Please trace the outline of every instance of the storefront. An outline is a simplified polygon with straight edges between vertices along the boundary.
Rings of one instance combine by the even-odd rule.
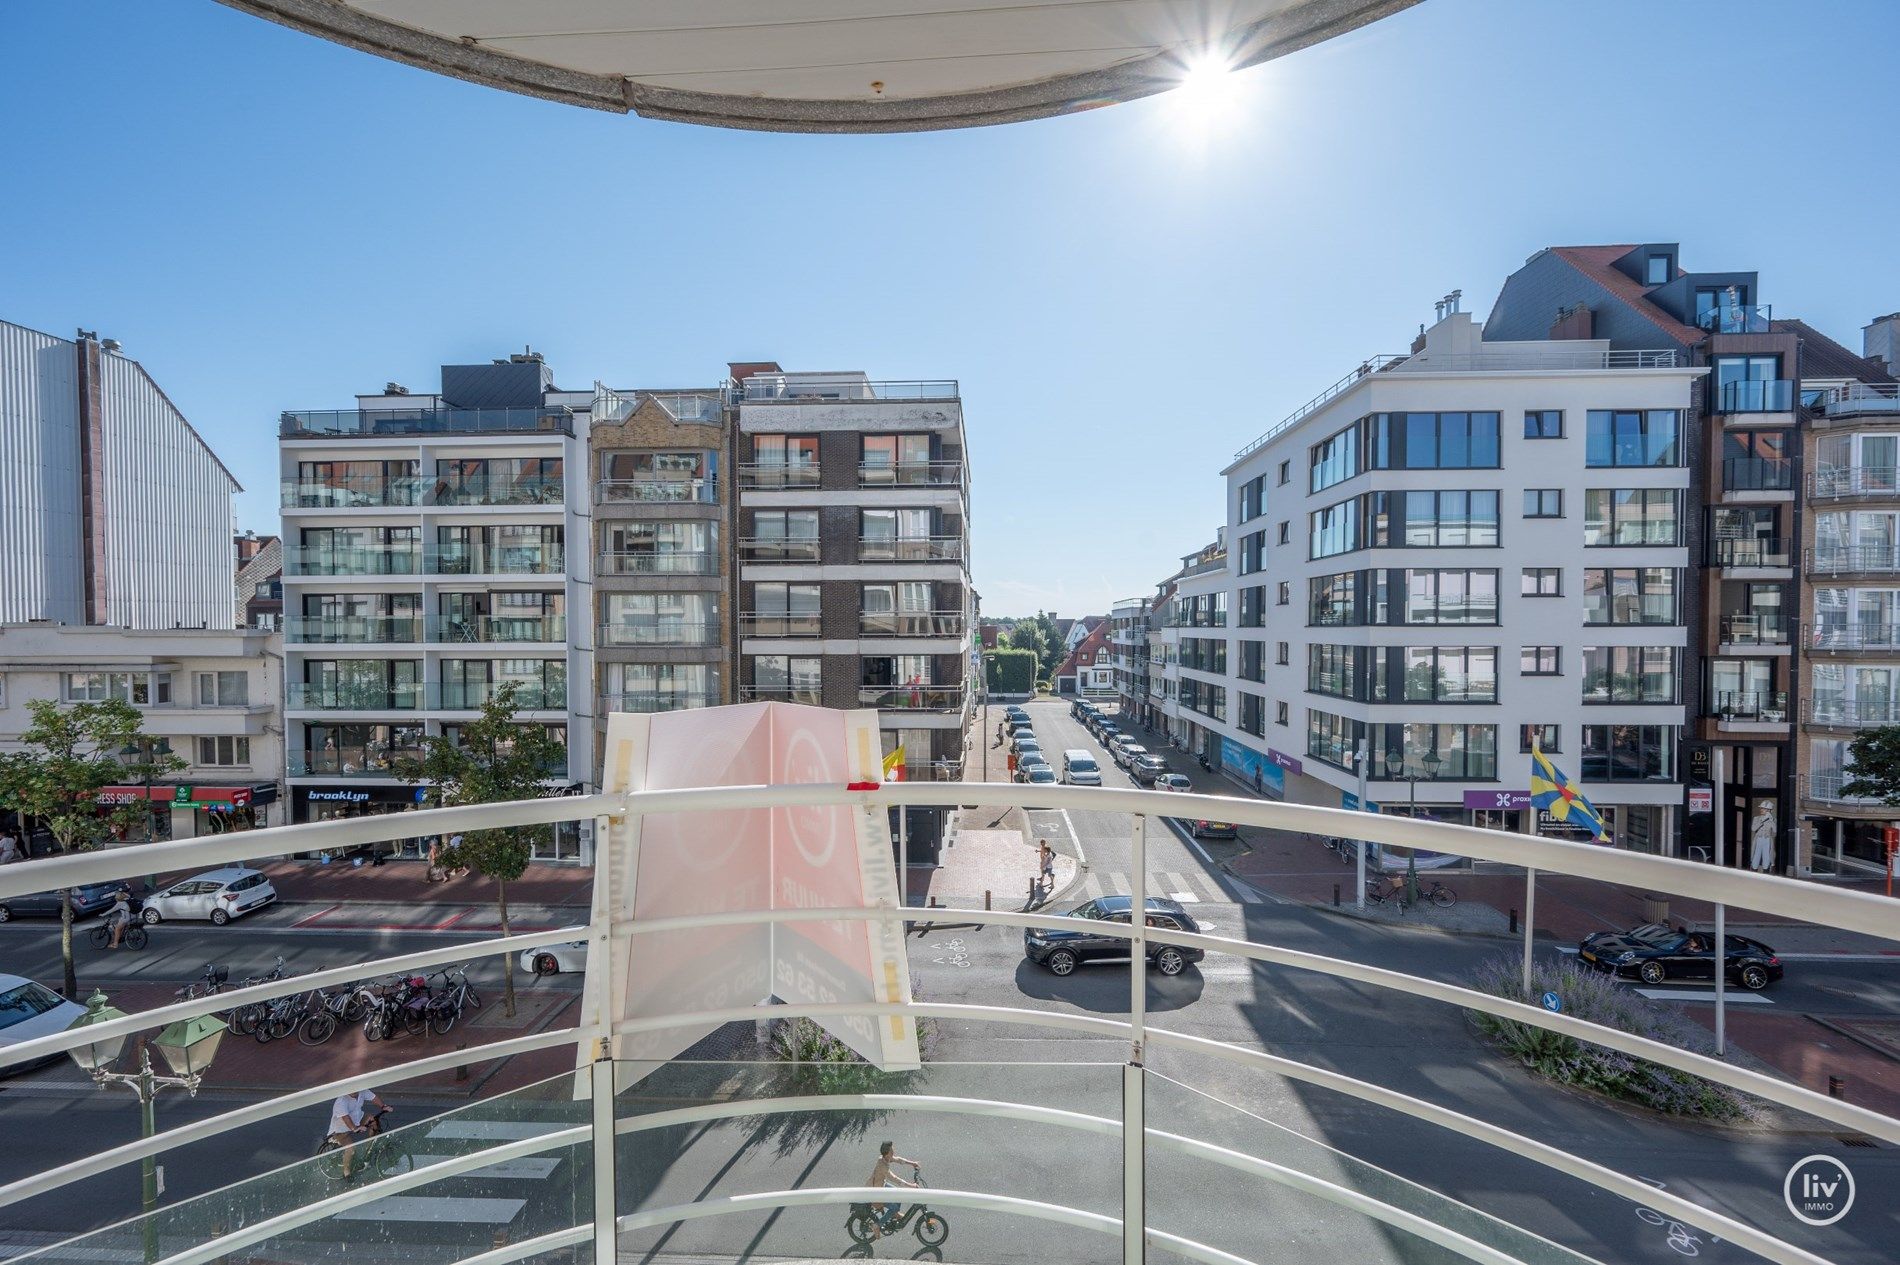
[[[299,824],[417,811],[427,807],[427,789],[418,786],[384,783],[298,784],[290,788],[294,818]],[[582,831],[580,822],[555,823],[548,839],[530,851],[534,861],[591,862],[590,831]],[[426,858],[431,835],[420,835],[377,844],[374,851],[387,858],[417,860]],[[580,794],[579,787],[551,789],[547,794]]]
[[[273,824],[270,817],[279,797],[276,782],[227,785],[190,785],[112,786],[101,789],[97,801],[103,805],[118,806],[147,801],[151,810],[151,839],[183,839],[259,828]],[[139,831],[133,830],[132,837],[137,840]]]

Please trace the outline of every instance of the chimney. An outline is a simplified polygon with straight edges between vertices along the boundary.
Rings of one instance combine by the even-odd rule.
[[[1580,303],[1570,307],[1559,309],[1547,335],[1550,340],[1585,340],[1594,338],[1594,313],[1587,305]]]
[[[1891,374],[1900,369],[1900,311],[1876,318],[1863,329],[1863,356],[1876,360]]]

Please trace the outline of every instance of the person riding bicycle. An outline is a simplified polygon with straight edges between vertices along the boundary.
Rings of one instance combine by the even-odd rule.
[[[880,1144],[878,1157],[867,1185],[874,1188],[881,1188],[891,1185],[918,1188],[919,1182],[903,1180],[891,1172],[891,1164],[905,1164],[913,1168],[913,1177],[918,1176],[919,1162],[894,1154],[894,1142],[885,1141]],[[871,1204],[873,1238],[880,1237],[889,1230],[901,1211],[901,1203]]]
[[[131,891],[122,887],[114,892],[114,902],[108,912],[107,917],[111,932],[109,947],[115,949],[120,946],[123,937],[132,920],[131,902]]]
[[[359,1133],[380,1131],[380,1126],[375,1123],[376,1118],[392,1109],[371,1090],[365,1089],[352,1093],[347,1093],[334,1100],[327,1138],[341,1148],[342,1175],[345,1181],[351,1178],[354,1158],[354,1136]],[[374,1111],[368,1110],[373,1103]]]

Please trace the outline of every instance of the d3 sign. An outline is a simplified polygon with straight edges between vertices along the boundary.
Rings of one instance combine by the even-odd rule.
[[[1826,1155],[1812,1155],[1801,1160],[1791,1167],[1784,1182],[1784,1200],[1791,1213],[1803,1223],[1817,1227],[1830,1225],[1841,1220],[1851,1208],[1856,1193],[1852,1175],[1840,1161]]]

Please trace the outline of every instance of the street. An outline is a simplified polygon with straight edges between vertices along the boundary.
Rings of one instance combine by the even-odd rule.
[[[1216,956],[1170,980],[1150,975],[1146,1002],[1150,1026],[1228,1041],[1374,1082],[1464,1112],[1641,1178],[1843,1263],[1891,1261],[1900,1163],[1888,1147],[1845,1146],[1832,1130],[1734,1129],[1678,1124],[1552,1087],[1492,1056],[1459,1015],[1441,1005],[1301,971]],[[1624,1202],[1525,1159],[1300,1082],[1156,1047],[1149,1056],[1148,1124],[1359,1187],[1492,1242],[1506,1233],[1444,1203],[1443,1195],[1586,1255],[1611,1262],[1754,1259],[1695,1230],[1673,1233]],[[1119,1217],[1119,1143],[1024,1118],[834,1112],[674,1127],[622,1137],[622,1213],[722,1194],[862,1183],[881,1138],[923,1163],[932,1185],[1062,1203]],[[1152,818],[1146,835],[1149,891],[1179,898],[1210,931],[1457,982],[1512,943],[1412,926],[1364,922],[1266,898],[1218,870],[1198,846]],[[1208,1163],[1150,1149],[1149,1225],[1257,1260],[1288,1260],[1320,1247],[1344,1262],[1451,1259],[1361,1216]],[[952,1094],[1120,1118],[1121,1041],[1026,1026],[932,1022],[925,1072],[901,1080],[898,1092]],[[1129,1010],[1127,966],[1091,963],[1063,979],[1023,960],[1020,930],[955,923],[952,915],[912,933],[911,961],[919,998],[1120,1018]],[[167,926],[146,953],[82,959],[86,982],[184,982],[209,961],[229,962],[234,975],[265,968],[276,954],[300,972],[487,932],[327,929],[286,907],[228,928]],[[0,1182],[132,1138],[137,1116],[126,1096],[92,1088],[65,1064],[0,1082]],[[835,1256],[847,1247],[841,1207],[742,1214],[626,1233],[622,1256],[660,1261]],[[308,1156],[326,1115],[314,1107],[168,1155],[167,1202],[211,1190]],[[1114,1260],[1112,1238],[994,1213],[944,1207],[953,1232],[939,1260]],[[1900,1012],[1900,960],[1791,962],[1788,978],[1747,1004],[1891,1016]],[[131,1167],[4,1210],[0,1250],[14,1252],[136,1211],[137,1171]],[[488,1209],[517,1235],[558,1225],[576,1196],[572,1156],[551,1167],[452,1179],[417,1195],[468,1201],[464,1227],[499,1189],[515,1202]],[[1132,820],[1122,813],[1032,813],[1032,832],[1086,863],[1055,906],[1129,888]],[[1842,1157],[1858,1180],[1853,1214],[1825,1230],[1802,1227],[1781,1206],[1781,1183],[1792,1162],[1816,1152]],[[721,1098],[714,1086],[736,1071],[675,1065],[631,1092],[621,1115]],[[0,953],[12,971],[57,980],[57,926],[18,922],[0,928]],[[1045,751],[1096,750],[1111,786],[1127,780],[1058,701],[1029,705]],[[161,1125],[227,1110],[247,1096],[223,1090],[193,1100],[175,1092],[160,1101]],[[466,1256],[462,1239],[406,1248],[401,1216],[391,1213],[373,1232],[387,1255]],[[400,1084],[384,1091],[406,1122],[458,1105],[446,1097],[407,1098]],[[576,975],[538,982],[516,975],[526,997],[578,988]],[[923,1247],[906,1233],[869,1253],[907,1259]],[[476,976],[492,992],[496,963]]]

